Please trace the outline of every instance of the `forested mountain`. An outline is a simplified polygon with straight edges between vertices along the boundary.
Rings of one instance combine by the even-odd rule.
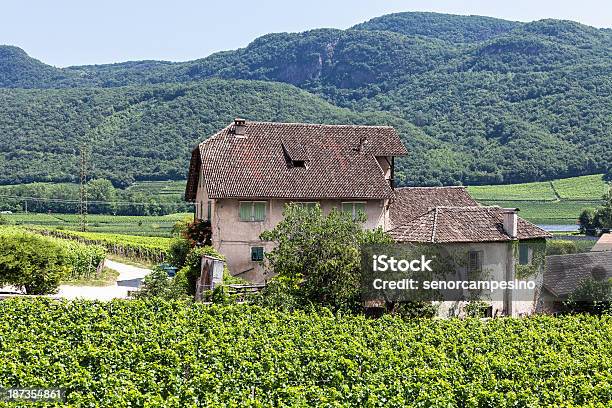
[[[279,33],[262,36],[243,49],[217,53],[199,60],[178,63],[147,61],[58,69],[34,60],[16,47],[0,47],[0,87],[41,89],[0,89],[0,153],[1,182],[71,179],[75,173],[77,142],[96,139],[92,148],[98,172],[122,185],[134,179],[184,178],[188,153],[193,144],[239,115],[256,120],[288,120],[317,122],[386,123],[397,126],[412,154],[400,162],[398,175],[402,184],[466,184],[520,182],[603,172],[612,154],[612,30],[591,28],[571,21],[548,20],[520,23],[478,16],[457,16],[429,13],[399,13],[376,18],[347,30],[321,29],[300,33]]]

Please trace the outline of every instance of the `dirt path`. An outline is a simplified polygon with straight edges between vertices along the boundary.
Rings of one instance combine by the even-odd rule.
[[[79,298],[93,300],[110,300],[114,298],[128,298],[128,291],[136,290],[141,284],[144,277],[152,271],[149,269],[141,268],[106,259],[105,266],[120,273],[117,281],[114,285],[104,286],[81,286],[61,285],[58,293],[54,296],[70,299]]]

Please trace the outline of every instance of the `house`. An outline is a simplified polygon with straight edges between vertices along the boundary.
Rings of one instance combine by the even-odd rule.
[[[605,233],[601,235],[601,236],[594,246],[590,250],[594,252],[607,251],[612,251],[612,233]]]
[[[511,281],[515,279],[528,277],[538,283],[533,293],[522,293],[520,300],[509,290],[499,299],[490,299],[489,315],[517,315],[534,313],[540,306],[542,301],[540,295],[544,269],[545,239],[552,237],[549,233],[522,219],[516,214],[519,210],[480,206],[470,197],[466,189],[461,187],[401,188],[396,190],[395,197],[390,210],[390,224],[394,227],[387,232],[399,243],[433,244],[445,249],[446,254],[452,259],[455,277],[460,280],[475,273],[486,275],[488,279]],[[440,315],[458,315],[461,311],[463,305],[451,302],[443,302],[440,309]]]
[[[389,205],[393,195],[394,158],[407,153],[394,129],[386,126],[334,125],[257,122],[238,119],[203,142],[192,152],[185,200],[195,203],[196,218],[211,221],[213,246],[226,257],[230,273],[258,283],[265,279],[260,262],[270,246],[258,239],[262,232],[273,228],[281,219],[285,204],[293,202],[307,206],[318,203],[325,214],[335,208],[355,214],[362,210],[368,217],[364,227],[389,229]]]
[[[551,313],[557,312],[561,310],[563,301],[578,288],[583,281],[590,279],[597,281],[602,281],[606,279],[612,279],[612,251],[591,251],[593,252],[562,255],[554,255],[546,257],[546,270],[543,283],[544,291],[544,301],[545,311]]]

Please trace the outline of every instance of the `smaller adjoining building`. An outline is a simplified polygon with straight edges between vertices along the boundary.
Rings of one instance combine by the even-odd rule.
[[[390,210],[390,221],[393,226],[388,232],[395,241],[402,243],[435,244],[442,247],[453,259],[455,276],[459,279],[480,274],[488,279],[509,281],[526,277],[537,282],[536,288],[526,300],[523,294],[520,300],[514,299],[512,291],[508,291],[501,300],[490,302],[489,315],[511,315],[515,316],[534,313],[540,310],[543,304],[541,289],[545,264],[545,248],[546,240],[551,234],[519,217],[517,209],[480,206],[470,197],[466,189],[462,187],[402,188],[396,190],[396,194]],[[461,314],[464,304],[448,302],[443,302],[439,313],[444,316]]]
[[[548,313],[555,313],[563,310],[562,304],[582,283],[588,280],[601,281],[612,279],[612,251],[593,251],[584,253],[546,256],[546,271],[544,277],[544,311]]]
[[[594,246],[592,247],[591,251],[594,252],[608,251],[612,251],[612,233],[605,233],[601,235],[601,236]]]

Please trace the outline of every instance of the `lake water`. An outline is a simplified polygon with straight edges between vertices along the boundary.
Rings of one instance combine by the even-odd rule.
[[[546,231],[551,232],[575,232],[579,230],[579,225],[573,224],[567,224],[565,225],[538,225],[538,226]]]

